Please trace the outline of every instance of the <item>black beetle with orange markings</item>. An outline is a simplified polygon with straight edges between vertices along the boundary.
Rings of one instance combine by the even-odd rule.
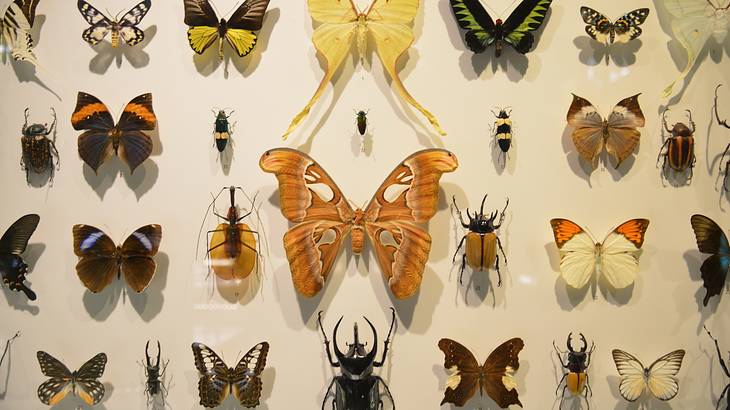
[[[694,148],[695,144],[694,137],[696,126],[692,118],[691,110],[687,110],[689,125],[681,122],[675,123],[670,129],[667,124],[666,119],[666,114],[669,109],[665,109],[662,118],[663,127],[670,135],[664,142],[657,158],[657,165],[663,156],[662,168],[666,177],[667,166],[675,172],[684,172],[689,170],[689,179],[691,180],[694,166],[696,159],[694,153]]]

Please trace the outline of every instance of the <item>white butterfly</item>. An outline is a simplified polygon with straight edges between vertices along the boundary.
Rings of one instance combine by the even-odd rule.
[[[687,52],[688,56],[687,65],[678,78],[663,90],[663,98],[671,96],[675,85],[687,76],[695,64],[698,56],[707,43],[711,35],[719,46],[726,42],[730,21],[730,0],[665,0],[664,4],[669,13],[674,17],[671,23],[672,30],[677,40]]]
[[[38,67],[38,61],[32,50],[34,44],[30,33],[35,17],[35,10],[37,5],[40,0],[15,0],[9,4],[3,13],[0,22],[0,42],[3,46],[3,51],[10,51],[13,58],[17,61],[27,61]]]
[[[681,366],[685,351],[680,349],[669,353],[659,358],[647,368],[634,356],[622,350],[614,349],[612,353],[617,370],[621,377],[619,388],[621,396],[631,402],[635,401],[647,390],[657,398],[663,401],[671,400],[678,394],[679,386],[676,376]]]
[[[552,227],[556,244],[559,248],[561,257],[560,268],[564,279],[569,286],[579,289],[587,285],[597,267],[614,289],[623,289],[634,283],[639,269],[639,255],[649,223],[648,219],[632,219],[623,223],[609,233],[602,243],[597,243],[585,230],[575,223],[566,219],[552,219],[550,222]]]

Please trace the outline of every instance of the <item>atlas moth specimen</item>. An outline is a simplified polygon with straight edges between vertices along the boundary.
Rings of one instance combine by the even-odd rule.
[[[692,114],[690,110],[686,110],[688,117],[688,124],[680,122],[674,124],[671,128],[667,125],[666,114],[670,109],[666,108],[662,116],[662,120],[663,128],[669,135],[663,143],[657,158],[657,165],[663,156],[662,167],[663,171],[662,175],[666,177],[669,168],[676,173],[682,173],[689,170],[689,180],[691,181],[693,174],[693,170],[696,160],[694,153],[694,134],[696,129],[696,125],[692,119]]]

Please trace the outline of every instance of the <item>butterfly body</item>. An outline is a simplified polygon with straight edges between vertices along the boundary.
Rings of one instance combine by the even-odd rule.
[[[38,397],[42,403],[53,406],[60,402],[70,393],[78,397],[89,406],[97,404],[103,399],[105,392],[105,386],[97,380],[103,375],[107,361],[106,353],[99,353],[85,363],[77,370],[72,372],[62,363],[46,352],[38,351],[37,358],[43,374],[50,378],[38,387]]]
[[[642,29],[639,27],[644,23],[650,12],[648,8],[637,9],[625,14],[613,22],[601,13],[591,8],[583,6],[580,10],[581,16],[586,24],[585,31],[590,37],[599,42],[605,44],[613,44],[615,41],[621,43],[626,43],[638,37],[642,34]]]
[[[132,46],[142,42],[145,37],[144,32],[140,29],[137,26],[146,15],[151,7],[151,0],[143,0],[126,13],[120,18],[111,18],[106,16],[84,0],[78,0],[77,7],[82,16],[91,26],[82,33],[82,38],[91,45],[95,45],[102,41],[111,32],[111,44],[113,48],[118,48],[121,39],[130,46]]]

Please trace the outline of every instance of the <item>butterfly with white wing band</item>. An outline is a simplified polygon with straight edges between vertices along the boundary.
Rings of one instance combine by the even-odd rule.
[[[113,48],[118,47],[120,37],[130,46],[136,45],[144,40],[145,36],[143,31],[137,27],[150,9],[151,5],[151,0],[144,0],[139,3],[129,11],[123,15],[121,19],[110,19],[84,0],[78,0],[77,6],[79,11],[84,18],[91,26],[82,33],[82,37],[88,44],[95,45],[101,42],[111,31],[111,44]]]

